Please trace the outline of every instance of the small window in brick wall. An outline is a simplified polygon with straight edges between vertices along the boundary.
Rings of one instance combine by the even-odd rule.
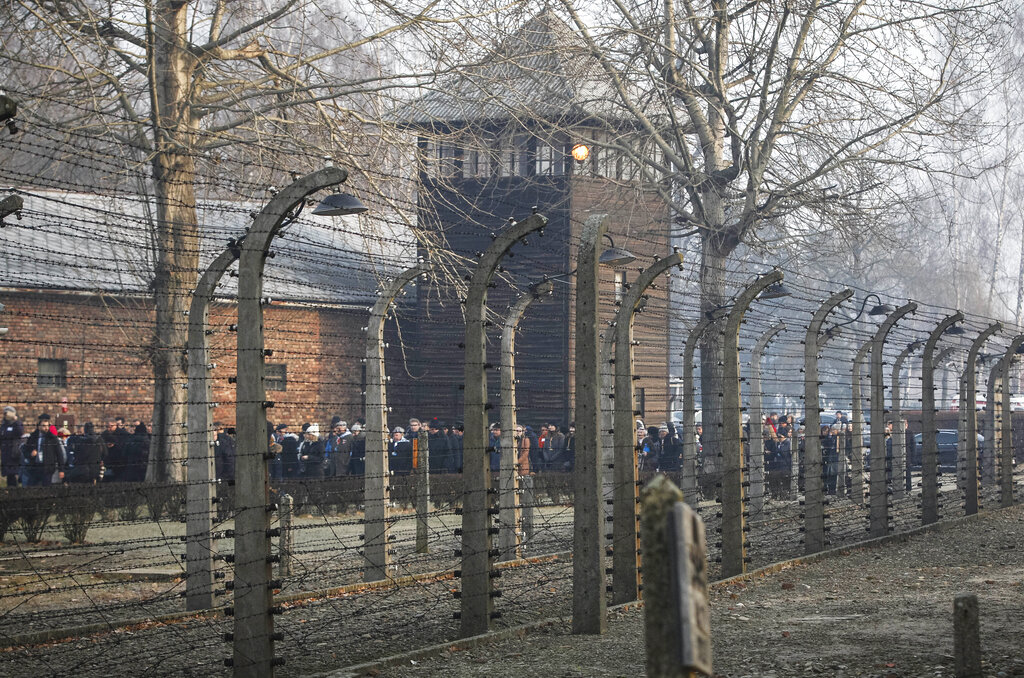
[[[37,386],[41,388],[65,388],[67,385],[67,369],[66,360],[62,359],[39,359],[37,369]]]
[[[287,383],[286,376],[286,364],[265,364],[265,389],[268,391],[285,391]]]

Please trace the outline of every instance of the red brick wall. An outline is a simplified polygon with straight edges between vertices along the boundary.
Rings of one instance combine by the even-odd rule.
[[[117,416],[149,422],[152,417],[152,373],[148,358],[153,318],[150,300],[55,292],[4,292],[0,298],[7,308],[0,321],[10,331],[0,339],[0,405],[15,405],[22,420],[33,421],[40,412],[48,412],[60,422],[101,422]],[[362,414],[361,361],[367,316],[365,311],[310,308],[276,304],[265,309],[266,347],[274,352],[265,362],[287,364],[287,390],[268,392],[268,398],[277,404],[267,413],[272,421],[293,424],[314,421],[326,424],[335,413],[351,421]],[[217,304],[210,312],[210,361],[215,363],[213,393],[218,406],[214,411],[214,418],[231,426],[235,419],[235,385],[228,382],[236,370],[235,335],[228,327],[236,321],[234,304]],[[63,389],[37,386],[37,368],[39,358],[66,359],[67,384]],[[66,398],[68,412],[62,414],[62,400]]]

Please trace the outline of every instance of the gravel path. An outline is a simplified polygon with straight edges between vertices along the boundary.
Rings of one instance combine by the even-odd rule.
[[[1024,507],[1018,506],[911,537],[908,542],[872,548],[852,549],[840,556],[731,585],[714,585],[711,596],[714,668],[721,678],[806,676],[910,678],[953,675],[952,619],[953,597],[960,592],[974,593],[979,597],[984,676],[1024,676],[1021,617],[1024,606]],[[568,619],[515,639],[386,667],[381,672],[337,673],[331,676],[382,675],[397,678],[461,677],[495,675],[526,677],[630,677],[644,674],[643,609],[613,615],[608,634],[602,637],[574,637],[567,634]]]

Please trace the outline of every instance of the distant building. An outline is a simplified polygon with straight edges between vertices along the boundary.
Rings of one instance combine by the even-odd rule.
[[[637,270],[669,254],[668,216],[661,177],[641,168],[638,157],[657,158],[659,153],[619,109],[603,71],[583,47],[578,35],[552,13],[543,11],[467,74],[437,83],[437,90],[408,105],[401,121],[418,137],[418,225],[436,235],[443,236],[452,252],[466,258],[468,269],[510,218],[524,219],[534,207],[549,220],[543,237],[531,237],[504,260],[504,279],[489,291],[489,307],[494,315],[492,364],[498,365],[501,319],[514,298],[543,277],[557,277],[553,298],[531,305],[519,326],[517,367],[519,420],[532,424],[550,421],[564,425],[573,419],[574,271],[582,226],[589,214],[608,213],[615,244],[631,250],[639,259],[627,269],[602,271],[602,330],[606,329],[623,291],[638,276]],[[410,369],[388,393],[405,393],[405,399],[391,401],[401,416],[460,417],[462,408],[463,354],[460,345],[465,330],[458,295],[452,286],[420,285],[412,323],[403,323]],[[668,285],[661,285],[650,293],[649,312],[637,320],[637,410],[651,417],[664,419],[668,402]],[[496,420],[500,401],[499,374],[489,369],[489,395]],[[587,146],[590,157],[577,163],[571,151],[577,145]]]
[[[7,306],[0,324],[10,329],[0,340],[0,403],[14,405],[27,421],[43,410],[54,414],[58,423],[100,422],[117,416],[148,421],[152,418],[153,382],[148,356],[153,341],[152,262],[145,202],[135,196],[116,197],[24,190],[23,220],[10,218],[3,232],[4,246],[0,252],[0,301]],[[327,421],[336,413],[353,419],[361,414],[365,378],[362,361],[367,311],[377,296],[378,277],[393,276],[402,266],[402,248],[370,257],[354,233],[333,222],[303,218],[275,240],[265,274],[265,295],[272,301],[265,309],[268,397],[277,404],[267,414],[275,422]],[[235,277],[225,275],[210,317],[215,407],[214,418],[231,425],[235,420],[235,385],[228,380],[235,375]],[[198,207],[204,235],[199,254],[203,268],[251,223],[252,206],[212,201]]]

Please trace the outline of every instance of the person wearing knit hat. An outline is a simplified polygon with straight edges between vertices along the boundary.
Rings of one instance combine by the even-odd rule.
[[[319,427],[318,423],[312,423],[304,430],[304,439],[299,446],[299,458],[301,469],[300,476],[307,478],[323,478],[325,457],[323,441],[319,440]]]
[[[388,444],[388,449],[390,470],[397,475],[406,475],[410,473],[412,469],[412,464],[413,450],[411,441],[404,437],[405,431],[402,427],[397,426],[393,429],[391,439]]]
[[[16,409],[11,406],[5,406],[3,410],[3,419],[0,425],[0,466],[8,487],[14,487],[19,484],[20,476],[21,457],[19,448],[21,439],[24,434],[24,426],[18,418]]]

